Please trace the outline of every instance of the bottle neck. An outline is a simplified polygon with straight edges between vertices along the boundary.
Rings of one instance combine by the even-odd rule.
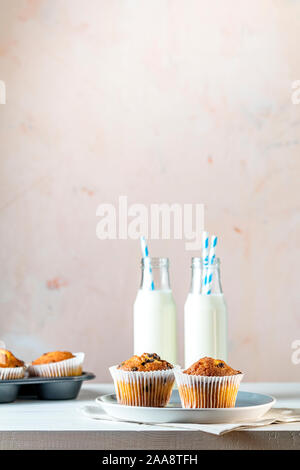
[[[142,258],[141,263],[141,280],[140,289],[147,290],[170,290],[169,266],[169,262],[168,258],[154,258],[148,257],[146,258]]]
[[[192,258],[192,275],[190,293],[201,294],[205,295],[209,292],[211,294],[223,294],[221,283],[220,276],[220,262],[217,258],[212,266],[203,265],[202,258]]]

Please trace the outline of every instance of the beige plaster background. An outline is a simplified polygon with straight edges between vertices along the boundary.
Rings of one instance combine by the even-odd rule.
[[[16,354],[28,360],[44,352],[58,348],[86,351],[86,368],[95,371],[99,380],[109,380],[107,367],[132,354],[132,307],[139,281],[140,244],[135,240],[99,241],[96,237],[96,208],[102,202],[117,203],[119,195],[128,195],[128,203],[204,203],[206,228],[220,236],[218,252],[222,262],[222,278],[230,315],[230,362],[247,373],[247,380],[300,380],[300,366],[291,363],[292,341],[300,338],[298,242],[299,235],[299,176],[300,107],[291,103],[292,82],[300,78],[300,2],[289,0],[219,1],[187,0],[0,0],[0,77],[7,86],[7,104],[0,106],[0,228],[1,272],[0,295],[0,336]],[[184,241],[150,241],[151,254],[170,256],[172,285],[178,308],[180,359],[183,351],[182,334],[183,306],[190,282],[190,258],[197,253],[185,251]]]

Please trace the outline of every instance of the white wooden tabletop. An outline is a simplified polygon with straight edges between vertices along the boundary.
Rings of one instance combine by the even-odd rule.
[[[300,423],[279,424],[248,430],[238,431],[222,436],[214,436],[202,432],[181,430],[151,426],[146,426],[127,423],[105,422],[91,419],[83,415],[81,409],[84,405],[93,403],[96,397],[113,391],[112,384],[89,384],[84,385],[77,400],[63,401],[47,401],[19,400],[13,403],[0,405],[0,449],[131,449],[161,449],[244,448],[300,448]],[[244,383],[240,389],[244,390],[272,395],[277,399],[275,407],[300,409],[300,383]]]

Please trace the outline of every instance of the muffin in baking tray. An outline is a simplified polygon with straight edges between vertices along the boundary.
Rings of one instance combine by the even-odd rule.
[[[13,353],[5,349],[0,349],[0,380],[9,380],[14,379],[23,378],[25,369],[23,361],[16,358]]]
[[[182,406],[185,408],[221,408],[234,407],[240,383],[243,377],[243,373],[234,369],[225,363],[225,361],[208,357],[204,357],[185,370],[176,370],[175,375]]]
[[[82,374],[82,366],[84,358],[84,353],[73,353],[66,351],[56,351],[50,352],[44,354],[35,360],[29,365],[28,369],[30,376],[53,377],[60,377],[77,376]]]
[[[37,365],[53,363],[60,362],[64,360],[71,359],[75,357],[72,353],[65,351],[53,351],[55,352],[51,352],[45,353],[41,356],[32,362],[32,365]]]
[[[135,406],[156,407],[163,407],[168,403],[171,395],[173,385],[175,380],[173,370],[173,365],[162,359],[156,353],[145,353],[140,356],[133,356],[129,359],[116,366],[111,367],[110,371],[113,378],[118,402],[125,405]]]

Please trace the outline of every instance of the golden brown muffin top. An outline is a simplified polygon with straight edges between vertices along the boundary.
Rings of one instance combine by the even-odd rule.
[[[117,368],[126,371],[141,371],[146,372],[151,371],[166,370],[174,368],[170,363],[166,361],[161,359],[157,354],[153,353],[152,354],[144,353],[140,356],[134,355],[129,359],[121,363]]]
[[[9,351],[5,349],[0,349],[0,367],[3,368],[11,368],[22,367],[24,366],[24,362],[18,359]]]
[[[32,365],[39,365],[53,363],[60,362],[64,360],[70,359],[75,357],[72,353],[65,351],[53,351],[55,352],[51,352],[45,353],[34,361],[33,360]]]
[[[199,360],[192,365],[183,372],[190,375],[211,376],[229,376],[234,375],[241,374],[241,372],[232,368],[228,365],[222,360],[218,359],[214,359],[209,357],[204,357]]]

